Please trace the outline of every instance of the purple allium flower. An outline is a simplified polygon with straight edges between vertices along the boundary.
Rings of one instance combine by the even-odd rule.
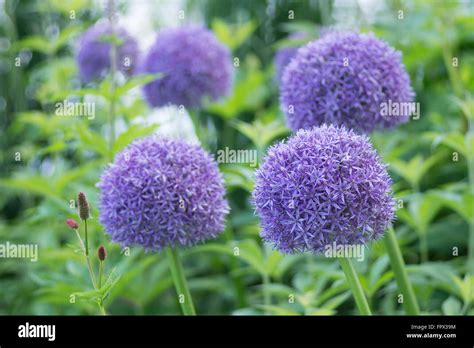
[[[291,60],[296,54],[300,46],[295,45],[293,46],[289,46],[278,49],[275,55],[275,59],[276,77],[277,81],[280,82],[282,78],[284,70]],[[306,33],[298,33],[291,34],[289,37],[290,40],[300,40],[305,38]]]
[[[188,108],[198,107],[204,97],[215,100],[228,94],[232,83],[232,65],[230,51],[218,41],[212,32],[204,28],[192,26],[186,26],[177,28],[166,29],[158,33],[157,38],[144,59],[141,66],[141,73],[163,73],[163,77],[144,86],[144,94],[149,104],[154,107],[161,106],[168,104],[183,105]]]
[[[348,32],[334,32],[324,35],[319,39],[311,42],[300,48],[285,70],[280,87],[280,100],[282,109],[286,114],[289,127],[295,131],[301,128],[308,128],[326,123],[346,126],[360,132],[370,132],[377,128],[387,128],[408,121],[409,113],[401,113],[401,115],[384,116],[381,112],[383,103],[408,103],[413,101],[414,96],[409,77],[401,61],[401,54],[372,34],[363,34]]]
[[[89,82],[93,79],[103,77],[109,69],[111,64],[111,43],[106,40],[112,37],[112,29],[109,22],[103,22],[95,25],[90,28],[84,33],[80,39],[76,55],[76,59],[79,69],[79,73],[82,81]],[[128,74],[132,73],[138,57],[138,46],[136,41],[122,28],[114,28],[115,36],[120,40],[120,44],[117,48],[117,69]]]
[[[97,186],[101,189],[100,204],[100,222],[104,225],[106,232],[112,236],[112,240],[125,246],[140,245],[147,250],[158,251],[167,246],[191,246],[217,236],[224,228],[224,220],[229,208],[226,200],[223,179],[213,158],[198,145],[193,145],[180,140],[151,136],[135,141],[123,151],[116,155],[114,163],[106,168]]]
[[[269,150],[263,164],[256,174],[256,183],[253,195],[256,211],[261,218],[262,238],[283,253],[290,253],[310,251],[315,253],[324,251],[325,245],[349,245],[368,242],[380,238],[394,218],[394,208],[391,192],[391,180],[379,157],[366,136],[357,134],[343,127],[321,125],[308,130],[300,130],[286,141],[273,146]]]

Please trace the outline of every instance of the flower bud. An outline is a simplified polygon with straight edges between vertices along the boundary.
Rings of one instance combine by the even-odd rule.
[[[83,220],[87,220],[90,216],[90,210],[88,202],[84,193],[83,192],[79,192],[77,201],[78,207],[79,217]]]
[[[79,226],[77,222],[73,219],[67,219],[65,222],[71,229],[76,230],[80,227]]]
[[[98,249],[98,257],[100,261],[104,261],[106,258],[106,251],[105,247],[101,245]]]

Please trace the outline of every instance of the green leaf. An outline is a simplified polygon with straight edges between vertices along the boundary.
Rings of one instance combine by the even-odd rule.
[[[438,154],[430,157],[424,160],[421,155],[417,155],[407,162],[397,159],[392,159],[390,168],[396,173],[402,177],[409,182],[413,189],[417,189],[423,176],[440,160],[442,154]]]
[[[445,300],[442,304],[442,311],[444,315],[457,315],[461,314],[461,311],[462,305],[459,300],[452,296],[449,297],[449,298]]]
[[[218,19],[214,19],[212,22],[211,27],[217,37],[220,41],[226,45],[233,51],[242,45],[251,35],[257,26],[256,22],[252,20],[246,23],[237,25],[231,25],[222,20]]]
[[[241,165],[237,165],[231,164],[233,165],[226,165],[222,166],[221,170],[223,174],[226,183],[226,187],[231,188],[236,187],[244,189],[248,192],[252,192],[253,188],[253,181],[254,169]]]
[[[86,149],[91,150],[101,155],[106,158],[109,154],[108,146],[102,135],[88,128],[85,124],[81,122],[77,122],[75,125],[75,129],[81,143]]]
[[[436,191],[434,194],[437,199],[444,205],[450,208],[456,212],[466,220],[470,224],[474,224],[474,195],[467,192],[462,194],[446,191]]]
[[[142,86],[148,83],[158,79],[162,77],[164,75],[160,73],[158,74],[147,74],[131,77],[127,82],[122,85],[117,87],[114,94],[114,98],[117,99],[119,98],[134,88]]]
[[[432,145],[435,147],[441,144],[445,145],[451,148],[465,157],[474,156],[474,154],[469,154],[469,146],[467,146],[465,139],[463,134],[457,132],[453,132],[446,134],[440,134],[432,132],[433,133],[426,133],[424,136],[433,141]]]
[[[294,310],[286,308],[270,305],[256,305],[256,307],[261,309],[273,315],[288,316],[297,316],[301,315],[300,313]]]
[[[238,120],[233,120],[232,125],[240,132],[249,138],[260,151],[262,151],[276,138],[290,133],[288,129],[279,118],[269,123],[265,124],[257,119],[251,124]]]
[[[113,151],[114,154],[122,150],[123,149],[135,140],[141,137],[152,134],[156,129],[159,125],[154,124],[148,126],[134,125],[130,126],[127,131],[119,135],[114,144]]]
[[[414,196],[409,201],[406,209],[399,209],[397,212],[398,216],[418,232],[422,235],[426,233],[430,224],[435,218],[442,206],[437,194],[433,191],[429,191],[422,194],[418,194]]]

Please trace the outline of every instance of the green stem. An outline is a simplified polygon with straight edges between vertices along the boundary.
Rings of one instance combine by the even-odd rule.
[[[419,315],[419,307],[411,284],[407,274],[405,264],[393,229],[391,226],[386,232],[384,240],[386,250],[388,254],[398,287],[403,296],[403,302],[407,315]]]
[[[471,220],[469,223],[469,230],[468,253],[468,258],[467,269],[470,274],[474,276],[474,222]],[[468,170],[469,193],[474,196],[474,154],[468,152],[467,160]],[[468,127],[468,131],[466,135],[466,143],[470,144],[474,143],[474,119],[469,119]]]
[[[115,41],[111,44],[111,50],[110,55],[111,63],[110,76],[111,80],[110,91],[109,121],[110,130],[109,141],[110,154],[113,156],[112,152],[113,150],[115,139],[115,99],[116,83],[115,79],[117,70],[117,49]],[[113,0],[109,0],[108,7],[108,13],[112,34],[113,36],[115,33],[115,5]]]
[[[98,284],[98,286],[99,290],[102,286],[103,267],[103,263],[105,262],[101,261],[100,260],[99,267]]]
[[[263,290],[264,304],[264,305],[266,309],[264,314],[269,314],[267,313],[269,306],[271,306],[271,297],[269,292],[270,280],[270,276],[266,273],[262,276],[264,288]]]
[[[427,234],[424,230],[423,232],[419,234],[420,249],[421,261],[423,263],[429,262],[428,261],[429,257],[428,256],[429,252],[428,245]]]
[[[103,305],[103,303],[99,303],[98,305],[99,305],[100,314],[106,316],[104,315],[108,315],[107,314]]]
[[[95,278],[95,275],[92,267],[91,264],[89,256],[86,253],[86,248],[82,239],[80,235],[78,230],[76,230],[76,234],[78,238],[82,249],[86,258],[86,261],[88,270],[94,289],[97,289]]]
[[[344,272],[351,289],[359,311],[361,315],[372,315],[370,308],[361,285],[357,274],[349,258],[339,258],[340,264]]]
[[[167,248],[166,251],[171,272],[172,276],[175,286],[180,302],[182,311],[184,315],[196,315],[192,299],[186,280],[182,264],[181,264],[177,250],[172,248]]]
[[[89,250],[88,237],[88,233],[87,220],[84,220],[85,239],[85,254],[87,258],[89,255]]]

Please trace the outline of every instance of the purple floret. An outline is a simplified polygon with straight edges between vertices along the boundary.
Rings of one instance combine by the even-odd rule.
[[[79,72],[81,80],[86,83],[98,78],[102,78],[109,71],[111,64],[111,45],[110,40],[112,36],[112,30],[110,24],[106,22],[102,22],[95,25],[90,28],[81,36],[76,53],[76,60],[79,68]],[[122,28],[116,27],[114,30],[115,35],[121,43],[117,48],[117,69],[127,74],[132,74],[138,57],[138,46],[136,41]]]
[[[326,245],[345,245],[364,244],[381,237],[394,218],[394,205],[391,193],[391,180],[384,165],[370,143],[367,137],[341,127],[323,125],[309,130],[300,130],[286,141],[278,144],[270,148],[261,168],[256,172],[256,183],[253,195],[256,210],[261,220],[262,238],[283,253],[293,253],[309,251],[315,253],[324,252]]]
[[[291,46],[283,47],[278,50],[275,55],[275,61],[276,77],[278,82],[280,82],[282,78],[284,70],[291,60],[296,54],[300,46],[295,45]],[[304,39],[307,34],[303,33],[296,33],[289,36],[289,40],[299,40]]]
[[[101,189],[100,202],[100,221],[114,242],[127,246],[138,245],[149,251],[159,251],[168,246],[174,247],[181,246],[188,247],[216,237],[224,228],[224,221],[229,209],[225,194],[222,176],[214,159],[198,145],[192,145],[183,141],[151,136],[134,142],[123,151],[116,155],[115,162],[106,168],[97,186]]]
[[[372,34],[363,34],[348,32],[332,32],[300,48],[285,70],[280,87],[280,99],[282,110],[286,113],[288,126],[294,131],[303,128],[309,128],[323,124],[343,125],[359,132],[368,133],[378,128],[388,128],[408,121],[409,114],[385,116],[381,115],[382,103],[408,103],[413,101],[414,96],[409,77],[401,61],[401,54]]]
[[[176,28],[166,29],[158,33],[155,41],[143,61],[140,69],[142,73],[163,73],[162,77],[144,86],[145,97],[149,104],[154,107],[163,106],[167,104],[182,105],[188,108],[194,108],[200,106],[204,98],[216,100],[227,95],[230,91],[232,83],[232,62],[229,49],[219,42],[211,31],[200,27],[190,26]]]

